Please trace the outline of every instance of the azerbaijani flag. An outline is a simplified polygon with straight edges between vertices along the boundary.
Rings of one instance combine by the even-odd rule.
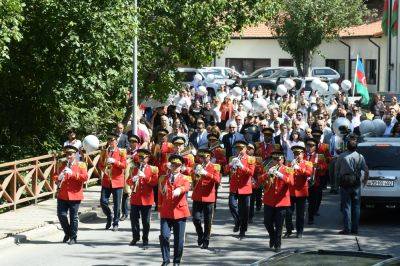
[[[369,94],[367,86],[365,73],[363,64],[361,59],[358,59],[356,67],[355,79],[354,86],[358,94],[362,95],[361,104],[366,105],[369,103],[370,97],[369,99]]]
[[[384,8],[382,22],[381,26],[384,33],[386,35],[388,34],[389,20],[389,0],[384,0]]]
[[[399,6],[398,0],[395,0],[392,11],[391,27],[393,35],[396,36],[398,32],[398,10]]]

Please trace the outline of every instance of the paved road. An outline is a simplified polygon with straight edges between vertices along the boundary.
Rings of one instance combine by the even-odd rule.
[[[150,247],[147,251],[137,247],[127,246],[131,239],[130,226],[130,220],[122,222],[118,232],[104,231],[105,218],[101,216],[94,220],[81,224],[78,238],[79,244],[71,246],[59,243],[63,236],[62,231],[42,238],[34,239],[26,243],[11,247],[1,252],[1,260],[8,263],[2,265],[81,265],[159,265],[161,261],[161,255],[158,243],[159,227],[158,213],[153,213],[150,237]],[[221,194],[221,199],[215,217],[212,237],[209,250],[203,250],[197,247],[195,231],[192,222],[188,219],[185,248],[182,265],[233,265],[248,264],[273,254],[267,246],[268,240],[265,229],[262,223],[262,213],[257,213],[254,224],[250,225],[246,238],[240,242],[232,232],[232,221],[227,204],[227,184],[225,183]],[[294,239],[283,240],[283,249],[293,248],[310,249],[323,249],[358,250],[354,236],[339,236],[336,232],[340,229],[341,217],[338,205],[338,197],[325,193],[325,200],[321,208],[321,216],[317,217],[316,224],[311,228],[306,228],[303,239]],[[364,251],[387,253],[400,256],[400,215],[398,211],[364,212],[360,233],[359,241]]]

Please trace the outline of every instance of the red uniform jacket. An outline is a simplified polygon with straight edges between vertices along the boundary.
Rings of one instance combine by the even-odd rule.
[[[173,152],[174,152],[174,145],[171,143],[167,142],[163,142],[161,145],[157,144],[152,148],[152,155],[153,153],[152,159],[153,165],[154,165],[158,167],[160,176],[166,174],[168,170],[167,165],[168,159],[168,155]]]
[[[193,176],[193,180],[195,180],[194,185],[192,196],[192,200],[195,201],[212,203],[216,201],[215,192],[215,185],[220,183],[221,179],[220,172],[220,165],[211,163],[209,163],[203,168],[207,171],[207,175],[202,175],[197,181],[195,176]]]
[[[86,163],[82,162],[76,162],[71,165],[72,174],[65,174],[64,179],[61,184],[59,189],[57,198],[61,200],[74,201],[83,200],[83,186],[84,182],[86,182],[88,178],[87,169]],[[66,166],[65,162],[57,171],[58,174],[53,174],[53,180],[57,181],[59,174],[63,171]]]
[[[298,164],[300,168],[301,169],[294,170],[294,185],[290,187],[290,194],[291,196],[300,197],[307,197],[309,193],[308,192],[308,179],[311,175],[313,170],[313,165],[311,162],[303,160]]]
[[[230,174],[230,192],[240,194],[252,194],[252,178],[254,174],[255,166],[255,157],[246,155],[241,158],[241,162],[244,167],[243,169],[237,168],[236,170],[232,169],[228,164],[227,166],[227,170]]]
[[[99,161],[99,166],[100,170],[104,171],[104,174],[102,182],[102,186],[108,188],[123,188],[125,183],[124,176],[124,170],[126,167],[126,150],[122,149],[116,148],[110,157],[114,158],[116,160],[114,164],[107,166],[106,162],[107,154],[107,150],[103,151]]]
[[[255,157],[256,160],[255,165],[255,169],[254,174],[252,180],[252,188],[254,189],[259,187],[258,184],[258,180],[260,176],[264,174],[265,171],[264,170],[263,162],[261,157]]]
[[[274,150],[274,145],[272,142],[267,144],[264,142],[259,142],[255,144],[255,155],[262,158],[263,161],[272,156],[271,155],[271,154]]]
[[[318,154],[319,154],[323,155],[326,163],[329,164],[329,163],[332,159],[332,155],[330,153],[329,146],[330,145],[325,143],[322,143],[318,144]]]
[[[213,162],[220,165],[221,166],[223,166],[227,164],[227,161],[225,149],[220,147],[217,147],[212,150],[212,158]]]
[[[313,163],[313,171],[317,171],[315,173],[315,181],[314,186],[315,188],[319,187],[320,181],[320,177],[325,176],[327,172],[328,168],[328,165],[323,155],[319,154],[318,155],[318,161],[316,157],[317,153],[314,152],[313,154],[307,156],[309,161],[312,163]]]
[[[190,177],[186,176],[182,174],[178,174],[174,179],[173,185],[170,181],[170,175],[168,174],[160,177],[159,181],[158,192],[158,209],[161,218],[172,219],[178,219],[183,218],[191,216],[190,215],[186,194],[189,190],[190,186]],[[180,196],[173,198],[173,192],[176,188],[180,188],[181,192]]]
[[[134,167],[130,173],[130,177],[127,181],[128,185],[132,186],[132,192],[130,201],[131,205],[150,206],[154,204],[154,198],[153,187],[157,185],[158,179],[158,169],[156,166],[146,165],[143,169],[145,176],[140,178],[137,184],[136,191],[137,192],[133,192],[133,190],[136,185],[132,180],[132,177],[137,175],[138,171],[139,171],[138,167]]]
[[[264,191],[263,204],[273,207],[286,207],[291,205],[290,198],[290,194],[289,187],[293,185],[294,181],[293,180],[293,169],[283,165],[284,166],[280,166],[278,171],[284,175],[282,179],[275,177],[271,184],[265,181],[269,178],[268,172],[262,175],[259,180],[260,184],[264,187]]]

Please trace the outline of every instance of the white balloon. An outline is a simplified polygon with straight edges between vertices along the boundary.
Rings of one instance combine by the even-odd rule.
[[[251,111],[253,107],[252,103],[248,100],[246,100],[242,102],[243,106],[247,112]]]
[[[374,134],[375,129],[375,125],[374,125],[373,121],[369,120],[363,120],[360,124],[359,128],[361,135],[372,134]],[[385,127],[386,129],[386,126]]]
[[[215,78],[215,75],[213,74],[208,74],[206,78],[206,79],[208,82],[212,82]]]
[[[311,86],[312,90],[317,91],[321,85],[320,85],[322,82],[320,79],[316,78],[311,82]]]
[[[265,99],[261,98],[257,98],[254,102],[254,111],[257,113],[261,113],[267,110],[268,108],[268,103]]]
[[[195,74],[194,77],[194,81],[198,82],[202,81],[203,78],[202,77],[200,74]]]
[[[283,96],[287,94],[288,89],[285,85],[281,84],[279,85],[278,86],[276,90],[276,92],[279,96]]]
[[[208,92],[205,86],[199,86],[197,93],[198,94],[201,96],[203,96],[207,94]]]
[[[347,80],[343,80],[341,84],[341,88],[345,91],[349,91],[351,89],[352,85],[351,81]]]
[[[316,104],[312,104],[310,108],[310,109],[313,114],[316,110],[317,112],[318,106]]]
[[[372,122],[374,126],[374,133],[376,137],[380,137],[384,134],[386,129],[386,125],[384,121],[381,119],[374,119]]]
[[[343,135],[341,131],[340,130],[341,127],[346,127],[348,129],[350,128],[350,124],[351,124],[349,120],[343,117],[338,117],[333,124],[333,129],[334,133],[338,136],[343,137]]]
[[[98,149],[100,144],[99,140],[96,136],[92,135],[87,135],[83,140],[82,144],[85,151],[89,153],[94,151]]]
[[[284,86],[288,89],[286,90],[290,90],[295,87],[296,84],[295,83],[292,79],[288,78],[284,81]]]
[[[238,87],[234,87],[231,92],[232,95],[237,97],[238,96],[242,95],[242,88]]]
[[[320,95],[323,95],[327,93],[328,91],[328,84],[324,82],[321,82],[319,85],[318,89],[317,90]]]
[[[330,84],[329,88],[329,92],[332,94],[336,94],[340,89],[339,85],[337,83],[333,83],[331,84]]]

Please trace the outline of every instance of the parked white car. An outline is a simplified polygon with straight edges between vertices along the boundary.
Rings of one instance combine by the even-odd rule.
[[[314,77],[324,78],[328,79],[330,83],[337,83],[340,78],[340,74],[335,70],[331,68],[327,67],[313,67],[311,70],[311,75]]]
[[[210,70],[217,72],[218,74],[219,75],[227,79],[230,79],[234,77],[242,77],[242,75],[234,69],[227,67],[204,67],[200,69],[207,71]]]

